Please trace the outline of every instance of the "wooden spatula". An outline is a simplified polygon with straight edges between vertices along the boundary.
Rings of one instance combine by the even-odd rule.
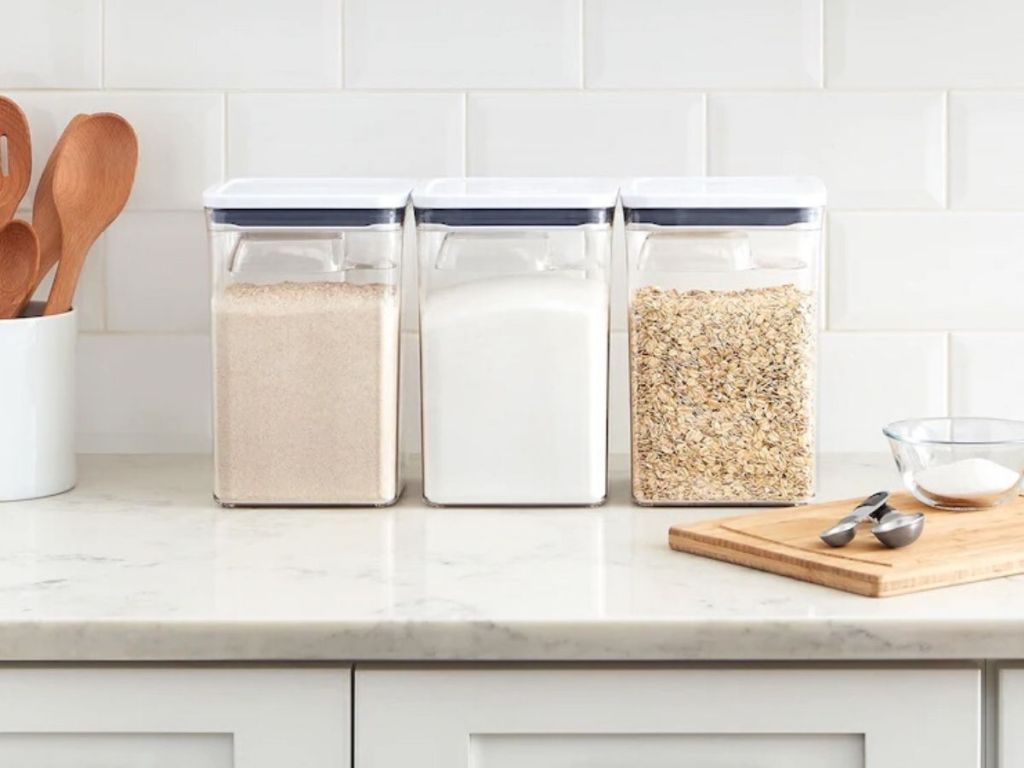
[[[28,123],[24,114],[15,102],[5,97],[0,97],[0,227],[11,220],[29,185],[32,165],[31,142]]]
[[[59,314],[70,309],[85,258],[96,239],[121,212],[131,192],[138,162],[138,144],[135,131],[123,117],[108,113],[97,113],[83,118],[69,127],[53,167],[52,193],[61,231],[61,254],[54,282],[44,311],[45,315]]]

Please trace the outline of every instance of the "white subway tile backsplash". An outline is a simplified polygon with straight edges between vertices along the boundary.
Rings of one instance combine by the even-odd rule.
[[[274,88],[329,88],[341,85],[341,9],[338,0],[222,0],[179,0],[162,4],[132,0],[105,0],[105,85],[117,88],[182,88],[205,89]]]
[[[1020,43],[1020,30],[1024,22],[1024,5],[1017,0],[982,0],[943,2],[931,0],[825,0],[825,35],[826,85],[830,87],[920,88],[1014,87],[1024,85],[1024,48]]]
[[[420,379],[419,336],[415,333],[403,333],[401,343],[400,372],[400,425],[401,451],[406,455],[414,455],[421,454],[421,440]]]
[[[628,329],[628,276],[626,251],[626,242],[623,211],[620,204],[616,208],[613,226],[612,249],[610,273],[610,329],[624,331]]]
[[[78,347],[78,450],[85,452],[201,452],[210,450],[211,392],[209,336],[203,335],[82,334]]]
[[[704,107],[702,95],[679,93],[583,93],[562,92],[525,94],[471,94],[468,103],[467,168],[472,175],[609,176],[695,174],[703,173],[704,143]]]
[[[966,93],[950,94],[950,163],[951,203],[954,207],[995,210],[1024,208],[1024,97],[1024,93],[1010,92]]]
[[[1024,420],[1024,333],[953,333],[951,343],[951,415],[1000,417]]]
[[[629,453],[631,444],[630,429],[630,394],[628,354],[628,335],[624,332],[613,332],[610,337],[609,360],[609,450],[612,455],[624,455]]]
[[[36,183],[58,138],[71,118],[80,113],[107,111],[120,113],[133,124],[139,138],[140,161],[128,210],[155,210],[192,209],[200,207],[202,190],[221,179],[223,166],[223,98],[213,94],[85,92],[68,93],[31,91],[10,94],[26,112],[31,125],[33,148],[33,183],[26,197],[26,205],[31,205]]]
[[[207,332],[209,328],[210,272],[204,217],[201,212],[125,212],[106,233],[107,295],[107,329],[120,332]]]
[[[0,50],[0,89],[13,88],[96,88],[101,86],[101,0],[1,0],[0,15],[3,19],[4,40]]]
[[[945,333],[826,333],[821,336],[819,368],[820,383],[819,430],[819,450],[826,452],[881,452],[887,449],[881,430],[885,424],[903,418],[947,415],[947,342]]]
[[[468,0],[434,0],[420,3],[403,0],[345,0],[345,85],[351,88],[422,88],[432,89],[477,88],[566,88],[580,85],[580,19],[579,0],[518,0],[511,2]]]
[[[228,97],[228,175],[261,175],[320,176],[333,175],[408,176],[457,175],[462,172],[463,148],[463,96],[454,94],[391,94],[329,93],[321,94],[233,94]]]
[[[714,0],[584,0],[586,17],[585,66],[587,87],[598,88],[728,88],[813,87],[821,85],[821,28],[822,0]]]
[[[830,328],[849,330],[897,329],[902,330],[952,330],[1024,329],[1024,314],[1019,307],[1024,288],[1024,223],[1023,213],[898,213],[860,214],[846,213],[830,216],[829,282]]]
[[[83,450],[205,450],[209,448],[209,260],[200,208],[202,189],[229,175],[525,175],[816,174],[829,188],[829,256],[823,272],[826,332],[822,341],[821,448],[826,451],[884,450],[882,422],[916,414],[989,414],[1024,418],[1024,311],[1024,49],[1018,41],[1024,6],[1016,0],[770,0],[329,0],[178,0],[174,3],[131,0],[0,0],[6,40],[0,51],[0,89],[22,104],[32,125],[35,179],[68,119],[81,112],[112,111],[126,115],[140,133],[141,163],[128,210],[93,247],[75,298],[81,331],[80,428]],[[622,231],[615,232],[611,294],[610,449],[628,452],[627,286]],[[404,451],[419,453],[416,255],[411,224],[404,249]],[[897,373],[877,379],[861,375],[864,359]]]
[[[411,204],[406,214],[403,236],[402,271],[401,321],[404,331],[417,331],[419,318],[418,291],[418,256],[414,216]]]
[[[863,93],[814,91],[810,92],[713,94],[709,99],[709,173],[719,175],[819,175],[827,185],[830,207],[868,209],[943,207],[945,195],[945,127],[944,98],[942,93]]]

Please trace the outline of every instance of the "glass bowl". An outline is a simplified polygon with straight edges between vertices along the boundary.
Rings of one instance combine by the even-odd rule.
[[[978,510],[1006,503],[1019,495],[1024,464],[1024,422],[1004,419],[955,417],[915,419],[894,422],[883,428],[905,487],[922,503],[935,508],[951,510]]]

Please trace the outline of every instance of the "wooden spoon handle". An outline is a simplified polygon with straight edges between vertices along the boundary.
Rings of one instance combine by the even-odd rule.
[[[81,270],[88,252],[92,244],[65,242],[57,269],[43,313],[45,315],[52,315],[64,313],[71,309]]]
[[[40,244],[40,266],[32,287],[32,294],[53,267],[60,261],[62,235],[60,223],[53,199],[52,184],[55,167],[63,145],[75,125],[88,117],[88,114],[77,114],[68,124],[55,145],[40,178],[34,199],[32,223],[36,230]]]

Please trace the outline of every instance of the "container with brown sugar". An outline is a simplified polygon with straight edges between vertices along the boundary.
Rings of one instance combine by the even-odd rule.
[[[238,179],[207,191],[205,198],[213,263],[212,321],[214,416],[214,496],[223,505],[387,505],[397,500],[401,490],[399,471],[399,404],[400,276],[403,216],[411,187],[399,179]]]

